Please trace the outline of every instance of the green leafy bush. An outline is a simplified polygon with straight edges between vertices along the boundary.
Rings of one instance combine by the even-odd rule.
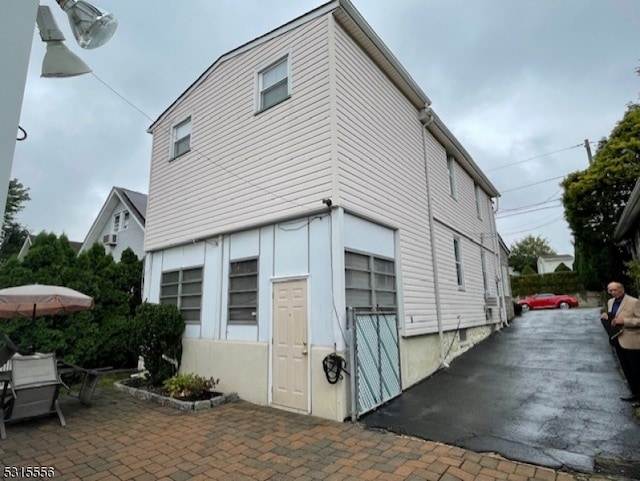
[[[182,337],[185,327],[185,323],[177,306],[165,304],[155,304],[144,302],[137,309],[134,321],[135,329],[140,346],[140,353],[144,359],[145,368],[149,373],[148,378],[150,383],[155,386],[160,386],[167,379],[175,375],[179,368],[182,352]],[[175,366],[163,358],[163,354],[167,358],[176,360],[179,365]]]
[[[510,278],[512,290],[514,296],[525,296],[540,293],[550,292],[560,294],[574,294],[584,292],[584,288],[576,272],[569,271],[567,272],[558,272],[543,274],[515,276]]]
[[[175,398],[180,397],[200,397],[206,392],[213,391],[219,382],[219,379],[214,380],[213,378],[208,379],[193,373],[187,373],[185,374],[177,375],[164,381],[164,386],[170,396]]]

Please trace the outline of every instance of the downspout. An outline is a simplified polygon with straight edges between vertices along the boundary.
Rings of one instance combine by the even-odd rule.
[[[496,197],[495,209],[493,211],[493,228],[494,246],[497,263],[497,268],[499,269],[498,284],[498,295],[500,296],[501,300],[500,314],[503,326],[509,326],[506,308],[506,301],[504,285],[505,280],[503,276],[501,257],[497,229],[496,216],[499,209],[499,198]]]
[[[449,366],[445,358],[444,335],[442,321],[441,303],[440,294],[435,242],[435,234],[431,192],[430,185],[430,179],[428,165],[428,159],[426,145],[426,129],[434,120],[430,106],[426,103],[424,109],[420,111],[420,121],[424,122],[422,131],[423,137],[424,162],[426,182],[428,217],[430,235],[431,253],[433,268],[434,291],[436,306],[436,314],[440,347],[440,364],[439,368],[443,367],[448,368]]]

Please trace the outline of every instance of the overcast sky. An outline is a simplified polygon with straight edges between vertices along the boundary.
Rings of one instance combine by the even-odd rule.
[[[498,229],[508,245],[529,234],[545,237],[557,252],[573,254],[571,238],[559,200],[561,177],[588,165],[584,139],[594,142],[609,134],[631,101],[639,101],[640,79],[633,70],[640,65],[640,0],[352,0],[355,6],[433,102],[432,106],[500,192]],[[145,130],[217,57],[325,3],[321,0],[99,0],[95,4],[115,14],[120,26],[111,41],[100,48],[85,51],[76,44],[65,16],[54,0],[40,0],[51,8],[70,48],[89,64],[98,78],[91,74],[69,79],[43,79],[39,77],[45,47],[35,30],[20,122],[29,138],[16,144],[12,175],[29,188],[32,199],[17,219],[34,233],[44,230],[58,234],[66,233],[71,240],[83,241],[113,185],[148,193],[151,136]],[[539,210],[528,213],[517,209],[535,204]]]

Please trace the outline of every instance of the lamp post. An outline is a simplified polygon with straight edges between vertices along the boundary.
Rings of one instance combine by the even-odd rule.
[[[47,42],[47,54],[43,63],[42,77],[65,77],[87,73],[91,71],[81,60],[67,49],[62,42],[65,38],[57,27],[48,7],[39,7],[39,0],[0,0],[1,11],[0,20],[0,61],[0,161],[0,228],[3,224],[16,140],[18,131],[34,28],[37,19],[42,40]],[[68,17],[73,34],[82,48],[96,48],[107,42],[116,30],[117,22],[114,16],[82,0],[56,0]]]

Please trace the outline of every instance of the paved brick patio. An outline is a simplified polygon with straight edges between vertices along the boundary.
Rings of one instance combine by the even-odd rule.
[[[367,431],[357,424],[332,422],[253,405],[242,401],[197,412],[182,412],[132,397],[109,388],[102,388],[96,394],[94,406],[87,408],[74,399],[62,394],[61,403],[68,427],[61,427],[55,417],[7,425],[7,439],[0,442],[0,466],[50,466],[55,468],[55,480],[158,480],[173,481],[218,479],[223,480],[330,480],[368,480],[491,481],[498,480],[521,481],[565,481],[588,479],[592,481],[611,478],[570,474],[509,461],[490,455],[484,455],[445,445],[381,432]]]

